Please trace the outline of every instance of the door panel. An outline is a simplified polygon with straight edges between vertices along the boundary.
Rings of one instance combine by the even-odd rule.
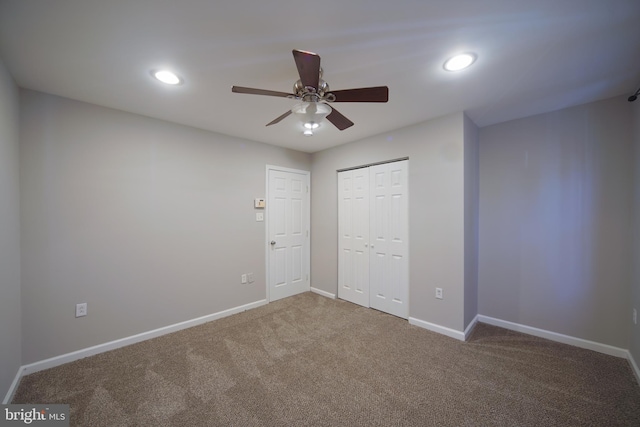
[[[309,278],[308,195],[308,174],[280,170],[268,169],[268,230],[269,300],[273,301],[310,290]]]
[[[354,303],[369,307],[369,262],[368,243],[369,235],[368,218],[369,176],[366,170],[343,171],[338,174],[339,220],[339,236],[338,249],[339,257],[338,297]]]
[[[408,192],[407,187],[408,161],[401,161],[369,167],[370,173],[375,184],[372,188],[371,221],[371,233],[374,237],[371,242],[371,294],[376,296],[370,301],[371,307],[404,318],[408,318]]]

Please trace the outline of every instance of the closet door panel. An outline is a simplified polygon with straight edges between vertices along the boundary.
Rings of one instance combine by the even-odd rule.
[[[369,236],[369,176],[366,168],[338,173],[339,247],[338,269],[339,273],[338,284],[338,297],[346,300],[369,308],[369,252],[368,248]]]
[[[370,210],[371,222],[371,261],[370,301],[371,307],[404,318],[408,318],[408,190],[407,185],[408,161],[383,164],[370,167],[370,177],[372,182]]]

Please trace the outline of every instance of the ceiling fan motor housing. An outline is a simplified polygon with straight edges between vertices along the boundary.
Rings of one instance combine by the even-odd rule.
[[[293,91],[298,97],[304,101],[309,102],[317,102],[322,100],[331,102],[329,91],[329,87],[328,83],[321,79],[318,84],[318,88],[311,87],[309,86],[305,87],[300,79],[294,84]]]

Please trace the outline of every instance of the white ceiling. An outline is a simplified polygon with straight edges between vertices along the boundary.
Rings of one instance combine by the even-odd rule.
[[[19,86],[256,141],[312,152],[463,110],[479,127],[622,94],[632,95],[640,84],[640,0],[376,0],[270,1],[153,0],[0,0],[0,56]],[[325,121],[314,137],[303,137],[301,124],[292,116],[269,128],[264,125],[291,108],[295,100],[231,93],[232,84],[288,92],[298,77],[291,52],[295,48],[319,53],[325,78],[333,90],[382,85],[389,85],[390,97],[388,104],[334,104],[356,125],[341,132]],[[474,51],[479,58],[470,69],[454,73],[443,71],[443,60],[461,51]],[[150,77],[150,69],[170,66],[186,80],[183,86],[166,87]]]

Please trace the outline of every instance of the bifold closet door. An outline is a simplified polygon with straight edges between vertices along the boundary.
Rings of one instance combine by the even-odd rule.
[[[339,221],[339,260],[338,297],[369,308],[369,253],[368,249],[369,235],[369,172],[367,168],[363,168],[338,173]]]
[[[408,198],[407,183],[408,161],[400,161],[370,167],[370,270],[370,307],[404,318],[408,318]]]
[[[338,297],[366,307],[371,307],[404,318],[408,318],[408,161],[394,162],[338,173],[339,247],[339,263]]]

